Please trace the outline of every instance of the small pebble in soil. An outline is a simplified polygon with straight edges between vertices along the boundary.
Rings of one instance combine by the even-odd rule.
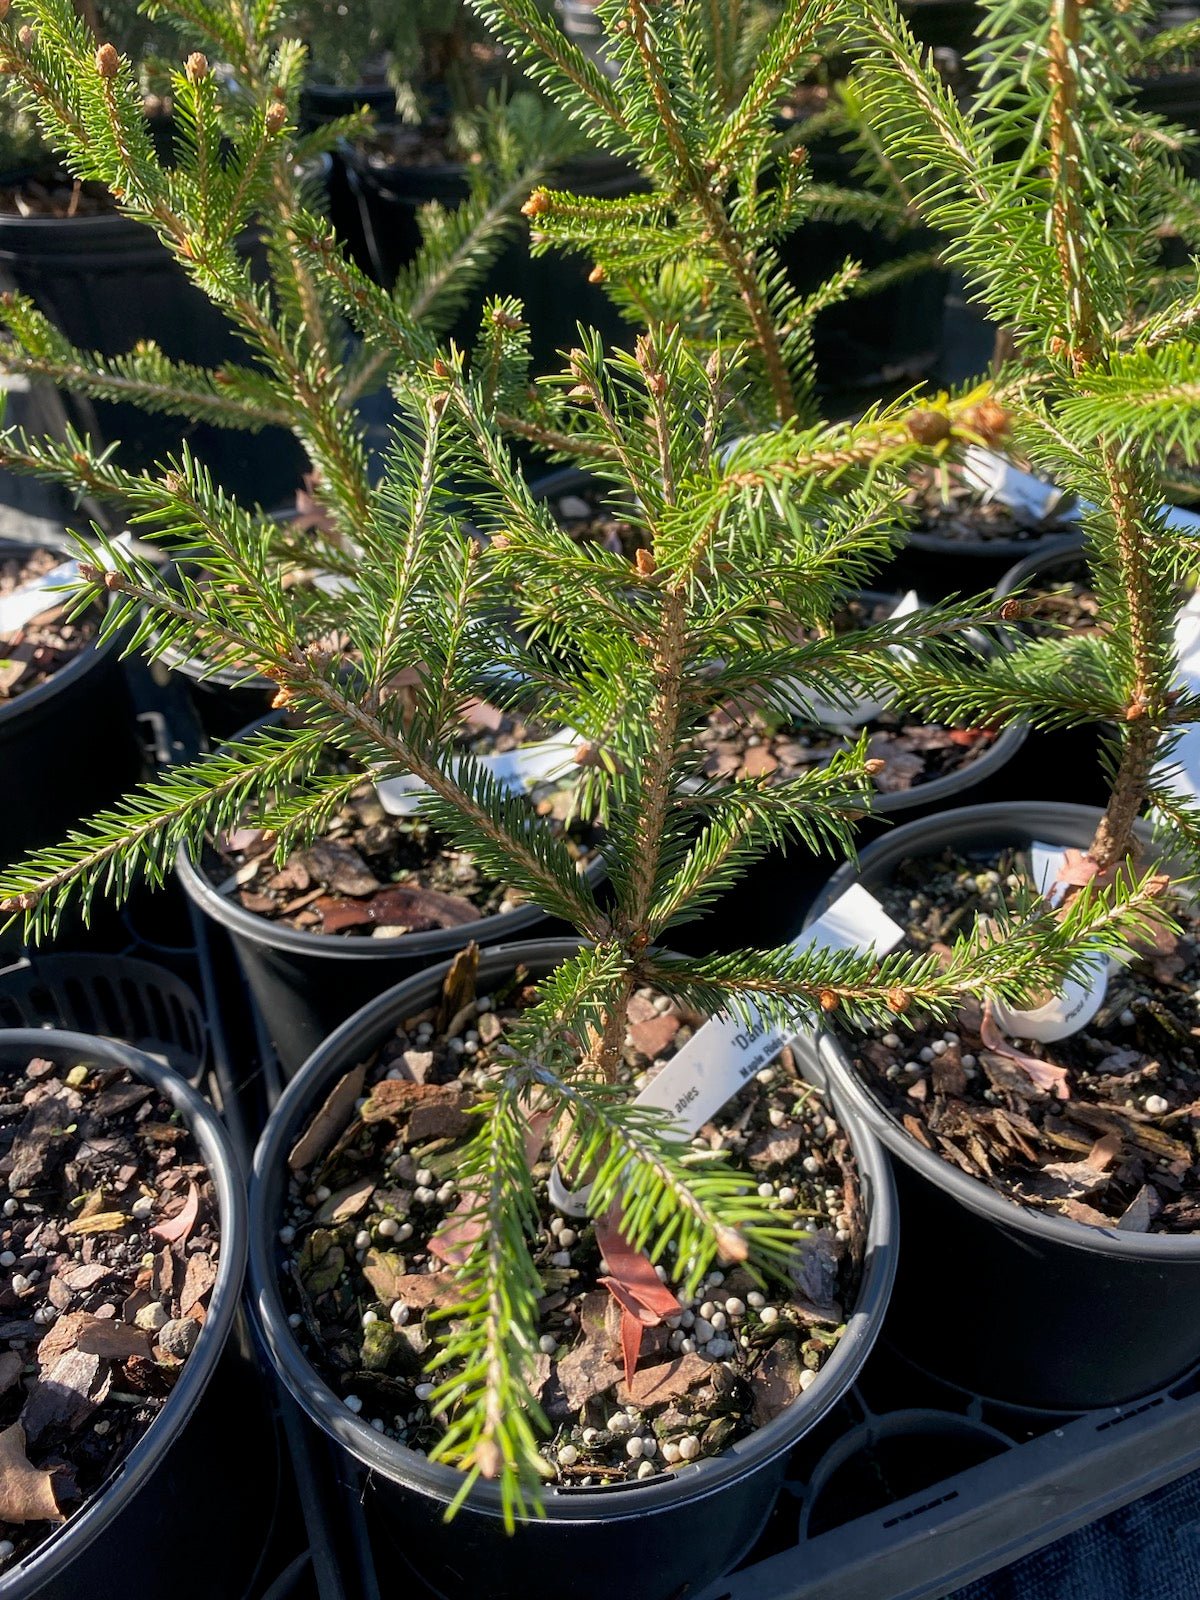
[[[745,1315],[746,1309],[746,1305],[744,1301],[736,1297],[731,1297],[725,1301],[725,1310],[728,1316],[735,1319],[739,1318]]]
[[[394,1218],[384,1218],[378,1225],[378,1231],[381,1236],[385,1238],[394,1238],[398,1234],[400,1225]]]
[[[6,1561],[13,1555],[15,1548],[14,1542],[5,1539],[0,1541],[0,1561]]]
[[[650,1461],[646,1460],[642,1460],[638,1468],[636,1476],[640,1480],[646,1479],[654,1475],[656,1471],[654,1464]]]
[[[549,1356],[554,1354],[558,1346],[558,1342],[554,1335],[548,1333],[541,1336],[539,1340],[539,1348],[542,1354]]]
[[[158,1339],[161,1348],[167,1353],[181,1360],[186,1358],[194,1348],[199,1336],[200,1330],[199,1324],[191,1317],[170,1320],[159,1330]]]
[[[352,1394],[345,1397],[344,1403],[347,1409],[357,1415],[362,1411],[363,1405],[362,1399],[356,1395]]]
[[[18,1209],[18,1203],[16,1199],[10,1197],[4,1201],[2,1210],[5,1217],[10,1217],[16,1215]]]
[[[579,1461],[579,1450],[573,1445],[568,1444],[559,1450],[557,1456],[557,1461],[560,1467],[572,1467]]]
[[[1126,1008],[1121,1011],[1119,1018],[1120,1024],[1124,1027],[1133,1027],[1136,1023],[1136,1016],[1132,1009]]]
[[[816,1381],[818,1374],[811,1369],[806,1369],[800,1374],[799,1381],[799,1386],[802,1391],[807,1390]]]
[[[288,1323],[290,1328],[297,1329],[303,1326],[304,1319],[300,1313],[291,1313],[288,1317]]]
[[[675,1440],[666,1440],[662,1446],[663,1459],[669,1464],[673,1464],[681,1458],[680,1446]]]
[[[169,1314],[161,1302],[152,1302],[139,1310],[135,1315],[135,1324],[139,1327],[148,1331],[156,1332],[165,1326],[170,1319]]]
[[[403,1326],[409,1321],[410,1309],[403,1301],[396,1301],[391,1306],[389,1316],[391,1323],[396,1327]]]
[[[288,1246],[294,1242],[296,1235],[296,1229],[290,1226],[284,1226],[279,1230],[278,1237],[281,1244]]]
[[[764,1305],[760,1311],[760,1319],[764,1325],[772,1325],[778,1321],[779,1313],[777,1308],[771,1305]]]
[[[756,1309],[761,1308],[766,1304],[765,1296],[759,1291],[750,1291],[746,1297],[748,1305]]]
[[[0,1267],[9,1268],[16,1264],[17,1257],[11,1250],[0,1252]]]
[[[378,1314],[374,1311],[367,1311],[362,1316],[361,1323],[364,1328],[371,1326],[379,1322]]]
[[[1151,1115],[1163,1115],[1169,1111],[1169,1103],[1167,1099],[1160,1095],[1155,1094],[1148,1097],[1145,1102],[1145,1111]]]
[[[131,1215],[138,1220],[146,1220],[152,1215],[154,1207],[153,1198],[149,1196],[141,1196],[131,1205]]]
[[[684,1435],[678,1441],[678,1447],[680,1458],[685,1461],[692,1461],[700,1455],[700,1442],[694,1435]]]
[[[630,1459],[636,1460],[642,1458],[644,1451],[644,1442],[642,1438],[635,1435],[628,1439],[626,1445],[626,1453]]]
[[[429,1400],[435,1392],[435,1384],[428,1382],[424,1382],[415,1386],[414,1393],[417,1400],[423,1403]]]

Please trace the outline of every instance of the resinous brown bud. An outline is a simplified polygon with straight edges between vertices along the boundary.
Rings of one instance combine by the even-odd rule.
[[[198,83],[207,77],[209,72],[209,63],[207,57],[199,51],[190,53],[185,64],[185,73],[189,81],[194,84]]]
[[[279,133],[287,123],[288,117],[287,106],[279,102],[273,102],[269,107],[265,115],[265,124],[267,131],[273,134]]]
[[[103,43],[95,53],[95,65],[100,76],[105,79],[111,79],[116,76],[120,68],[120,56],[115,47],[110,43]]]
[[[918,410],[910,413],[906,419],[906,424],[911,437],[917,442],[924,445],[934,445],[948,438],[951,432],[951,426],[948,418],[940,412],[929,410]]]

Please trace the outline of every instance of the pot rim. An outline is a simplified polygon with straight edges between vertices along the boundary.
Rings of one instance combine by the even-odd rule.
[[[182,1114],[207,1167],[215,1190],[220,1244],[216,1277],[207,1315],[195,1347],[158,1416],[113,1473],[80,1510],[0,1577],[1,1600],[36,1600],[44,1586],[85,1555],[88,1546],[119,1516],[146,1482],[161,1469],[163,1457],[175,1443],[212,1378],[237,1318],[248,1250],[249,1212],[244,1185],[228,1134],[213,1108],[174,1069],[123,1043],[69,1031],[34,1029],[0,1029],[0,1060],[21,1054],[90,1061],[127,1069],[169,1100]]]
[[[1022,1232],[1040,1240],[1098,1254],[1145,1260],[1200,1260],[1200,1232],[1190,1235],[1129,1233],[1115,1227],[1095,1227],[1033,1209],[999,1193],[918,1143],[894,1118],[855,1071],[843,1040],[825,1028],[815,1034],[816,1051],[829,1073],[842,1085],[852,1105],[894,1155],[976,1214],[1009,1231]],[[852,883],[863,881],[871,867],[904,855],[911,842],[929,840],[930,853],[948,844],[963,842],[975,834],[1014,831],[1036,837],[1042,831],[1071,836],[1047,841],[1065,843],[1089,839],[1101,814],[1097,808],[1062,802],[1007,801],[960,808],[910,822],[864,848],[857,864],[847,863],[830,878],[805,918],[806,927]]]
[[[74,658],[47,680],[26,692],[0,704],[0,736],[25,716],[35,715],[49,707],[54,698],[68,689],[111,653],[116,645],[116,637],[92,639]],[[67,543],[56,543],[51,539],[26,542],[0,538],[0,557],[43,549],[66,558],[72,551]]]
[[[1071,558],[1086,559],[1087,547],[1082,535],[1061,540],[1054,549],[1045,548],[1028,555],[1013,566],[999,579],[994,590],[995,599],[1003,599],[1026,583],[1029,579],[1043,575],[1042,569],[1056,565]]]
[[[313,1421],[369,1469],[448,1505],[462,1487],[462,1474],[380,1434],[346,1408],[303,1354],[286,1319],[276,1261],[279,1212],[267,1210],[299,1127],[329,1080],[379,1045],[395,1019],[422,994],[437,988],[451,965],[448,961],[399,983],[360,1010],[330,1036],[292,1079],[274,1110],[256,1149],[251,1180],[250,1308],[264,1346],[287,1388]],[[896,1268],[898,1217],[893,1178],[881,1149],[834,1082],[817,1076],[849,1138],[870,1208],[859,1296],[838,1345],[816,1381],[780,1415],[715,1458],[679,1465],[649,1483],[566,1492],[547,1489],[545,1507],[548,1520],[572,1523],[640,1517],[671,1505],[708,1498],[785,1451],[832,1408],[856,1377],[880,1330]],[[480,952],[480,979],[503,976],[519,963],[546,969],[580,948],[576,939],[545,939],[494,946]],[[472,1489],[466,1505],[483,1514],[501,1516],[502,1500],[497,1486],[480,1480]]]

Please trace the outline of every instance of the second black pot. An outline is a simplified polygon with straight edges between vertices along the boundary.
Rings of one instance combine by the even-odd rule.
[[[203,870],[182,852],[176,859],[176,874],[193,905],[228,934],[286,1076],[291,1077],[336,1027],[390,986],[455,954],[472,941],[485,946],[516,937],[553,933],[562,927],[535,905],[528,905],[457,927],[411,933],[395,939],[376,939],[360,935],[318,934],[292,928],[247,911],[230,896],[219,893]],[[602,859],[596,855],[588,868],[587,878],[595,887],[605,879]],[[247,734],[262,723],[240,731]]]
[[[120,665],[118,644],[112,639],[91,644],[52,677],[21,695],[0,704],[0,774],[4,775],[3,807],[0,811],[0,864],[8,864],[27,851],[56,841],[81,818],[113,802],[143,776],[145,761],[131,697]],[[30,545],[0,540],[0,559],[28,554]]]
[[[162,1411],[101,1490],[23,1560],[6,1566],[0,1578],[0,1600],[123,1600],[142,1595],[170,1595],[173,1600],[236,1600],[250,1593],[275,1513],[279,1473],[274,1425],[259,1373],[253,1370],[238,1312],[247,1246],[247,1213],[243,1181],[226,1131],[210,1106],[169,1066],[121,1044],[74,1033],[29,1029],[0,1032],[0,1069],[21,1065],[35,1056],[129,1071],[171,1102],[194,1137],[213,1181],[220,1221],[220,1253],[217,1276],[203,1330]]]
[[[270,1356],[295,1398],[361,1476],[367,1521],[398,1563],[406,1560],[436,1593],[454,1600],[473,1594],[496,1600],[612,1600],[681,1600],[736,1563],[758,1537],[784,1478],[788,1449],[822,1419],[854,1380],[871,1348],[887,1299],[895,1246],[890,1179],[882,1153],[838,1089],[830,1087],[831,1103],[854,1148],[870,1216],[862,1285],[841,1341],[815,1383],[774,1420],[718,1457],[678,1467],[647,1484],[566,1492],[547,1490],[545,1519],[521,1523],[512,1537],[504,1535],[497,1487],[480,1482],[449,1525],[443,1513],[463,1481],[458,1473],[375,1432],[340,1401],[301,1352],[280,1293],[277,1236],[287,1199],[287,1155],[335,1080],[353,1064],[367,1059],[393,1033],[398,1022],[429,1004],[438,995],[448,964],[395,987],[348,1021],[305,1065],[278,1104],[256,1152],[251,1201],[253,1215],[251,1264],[253,1309]],[[478,983],[486,993],[523,963],[536,978],[579,949],[574,940],[547,940],[492,948],[481,955]]]
[[[1049,730],[1032,729],[1007,770],[1007,795],[1036,793],[1044,800],[1103,806],[1108,793],[1102,759],[1103,727],[1095,723],[1084,727]],[[1007,572],[994,591],[998,602],[1021,590],[1034,597],[1056,585],[1086,575],[1086,558],[1082,541],[1030,555]]]
[[[1120,1404],[1165,1386],[1200,1362],[1200,1236],[1141,1234],[1088,1226],[1016,1204],[917,1143],[880,1103],[853,1067],[847,1042],[827,1031],[816,1042],[826,1072],[893,1155],[902,1208],[903,1245],[887,1335],[905,1354],[937,1375],[990,1398],[1028,1407],[1073,1410]],[[1086,848],[1100,813],[1083,806],[1028,802],[969,807],[909,824],[866,849],[857,868],[848,865],[833,877],[811,911],[815,918],[855,881],[876,890],[888,882],[898,864],[953,848],[970,852],[1040,843]]]

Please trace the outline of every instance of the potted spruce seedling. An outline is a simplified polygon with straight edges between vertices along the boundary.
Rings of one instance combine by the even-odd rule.
[[[227,648],[274,680],[286,719],[167,774],[0,879],[4,907],[44,934],[72,901],[87,906],[239,829],[270,830],[280,872],[367,783],[418,780],[422,822],[574,929],[580,942],[470,955],[381,999],[312,1058],[285,1095],[258,1157],[255,1300],[274,1361],[319,1424],[361,1463],[436,1582],[468,1564],[482,1584],[504,1563],[532,1594],[557,1587],[564,1564],[596,1595],[628,1579],[627,1520],[657,1547],[635,1585],[648,1600],[710,1577],[749,1544],[766,1513],[788,1449],[857,1371],[880,1315],[890,1254],[884,1169],[836,1098],[820,1118],[771,1024],[843,1010],[862,1025],[926,1007],[941,1016],[963,993],[1026,1005],[1143,926],[1154,885],[1131,879],[1076,897],[1062,919],[1018,917],[955,941],[944,968],[924,955],[877,955],[878,923],[854,895],[808,944],[705,960],[670,955],[669,935],[785,832],[845,851],[874,767],[862,740],[787,784],[699,785],[699,734],[713,700],[743,693],[781,702],[801,686],[842,703],[895,685],[911,658],[948,662],[954,634],[989,617],[986,606],[931,609],[847,635],[827,623],[888,547],[897,477],[934,434],[950,447],[975,436],[977,401],[883,408],[846,426],[781,425],[730,439],[761,392],[762,366],[659,325],[611,362],[586,334],[546,406],[577,456],[599,461],[645,533],[632,558],[566,538],[521,480],[502,441],[528,335],[513,308],[491,307],[477,358],[421,352],[394,302],[345,263],[319,219],[296,220],[296,259],[316,294],[352,299],[369,349],[405,353],[396,381],[405,421],[373,490],[332,379],[300,361],[271,314],[220,272],[228,215],[209,203],[218,170],[186,168],[169,201],[120,119],[123,66],[69,34],[60,72],[79,86],[92,149],[135,204],[151,209],[256,332],[320,467],[327,515],[356,557],[336,613],[351,648],[336,651],[256,522],[227,505],[189,457],[160,475],[125,474],[93,450],[6,438],[7,461],[125,497],[140,525],[203,541],[212,581],[172,586],[139,554],[111,544],[81,574],[78,605],[111,594],[113,629],[144,614],[138,641],[152,651]],[[614,899],[602,906],[551,817],[510,792],[457,737],[465,704],[487,698],[578,734],[578,811],[601,825]],[[203,135],[216,110],[197,70],[175,85]],[[274,83],[261,85],[261,141],[273,137]],[[796,615],[821,625],[798,639]]]
[[[315,118],[361,106],[374,112],[372,123],[338,145],[331,214],[356,263],[390,287],[416,254],[427,210],[453,210],[478,188],[479,169],[494,158],[482,112],[502,99],[560,172],[556,181],[589,194],[618,195],[627,192],[635,177],[625,163],[588,144],[554,119],[532,83],[525,81],[464,0],[423,0],[406,6],[366,5],[345,19],[323,6],[301,7],[294,20],[311,53],[311,74],[302,99],[306,112]],[[555,366],[557,349],[569,342],[577,319],[605,327],[613,338],[623,329],[605,297],[575,264],[564,259],[531,259],[524,227],[492,265],[487,288],[497,294],[516,294],[547,309],[532,346],[538,371]],[[471,340],[483,295],[475,297],[454,330],[461,340]],[[540,25],[558,33],[541,0],[532,9]]]
[[[7,1108],[0,1144],[0,1260],[3,1264],[0,1343],[0,1591],[9,1600],[64,1600],[85,1590],[105,1600],[129,1593],[130,1581],[166,1586],[195,1600],[214,1592],[241,1593],[253,1580],[267,1533],[273,1495],[272,1421],[238,1347],[236,1332],[247,1242],[247,1203],[236,1159],[219,1117],[170,1065],[123,1045],[71,1032],[0,1031],[0,1065]],[[179,1502],[215,1492],[223,1536],[202,1560],[180,1561]],[[243,1449],[231,1460],[227,1446],[232,1413]]]
[[[60,335],[84,351],[119,358],[141,343],[176,360],[217,367],[223,359],[239,360],[243,347],[219,310],[189,283],[185,272],[143,220],[119,212],[102,182],[64,169],[29,100],[11,94],[4,99],[0,200],[0,259],[11,288],[33,300]],[[71,371],[48,372],[68,393],[68,406],[75,424],[111,443],[120,441],[122,460],[142,466],[179,444],[185,425],[165,417],[147,419],[136,407],[132,384],[115,381],[106,394],[81,388]],[[97,11],[80,6],[81,17],[137,60],[146,132],[168,156],[178,135],[158,61],[177,55],[177,34],[166,22],[150,23],[129,0]],[[192,418],[185,431],[190,441],[238,491],[273,505],[283,502],[299,477],[302,459],[294,444],[278,431],[269,434],[269,449],[257,450],[251,437],[220,431],[211,420]],[[31,17],[17,5],[8,19],[22,52],[5,60],[7,77],[21,81],[21,57],[36,65],[39,58]],[[250,260],[261,261],[264,242],[250,225],[240,243]]]
[[[1147,929],[1135,959],[1092,975],[1032,1012],[964,1011],[946,1032],[892,1027],[879,1034],[828,1036],[822,1047],[903,1166],[913,1225],[945,1246],[910,1253],[902,1294],[947,1331],[937,1360],[972,1387],[1034,1405],[1078,1406],[1119,1401],[1167,1382],[1200,1357],[1193,1307],[1200,1292],[1195,1027],[1195,915],[1187,881],[1196,841],[1194,808],[1173,767],[1187,764],[1198,705],[1177,660],[1176,623],[1197,547],[1161,507],[1161,462],[1172,447],[1194,448],[1195,282],[1178,282],[1146,310],[1162,198],[1178,181],[1169,145],[1130,104],[1124,40],[1138,16],[1059,0],[1032,32],[1027,13],[989,7],[995,61],[986,104],[974,117],[948,104],[892,13],[874,13],[864,101],[883,147],[897,159],[920,158],[928,179],[927,204],[959,223],[954,249],[973,289],[1039,359],[1035,380],[1014,373],[1010,395],[1015,438],[1025,455],[1078,500],[1097,614],[1094,625],[1045,630],[1045,612],[1020,646],[983,667],[941,675],[911,667],[911,698],[941,715],[1020,716],[1052,729],[1104,724],[1108,751],[1104,809],[1042,804],[976,808],[900,831],[864,855],[860,873],[916,947],[937,953],[945,927],[984,926],[1000,902],[1018,894],[1061,912],[1102,884],[1157,862],[1165,911]],[[1148,819],[1163,823],[1167,844],[1150,846]],[[1006,608],[1016,618],[1036,604],[1012,598]],[[1017,1333],[1013,1306],[1038,1337]]]
[[[1078,539],[1079,497],[1033,463],[1012,459],[1018,442],[968,449],[962,460],[917,470],[906,504],[910,533],[896,570],[907,580],[938,595],[958,586],[970,590],[1001,579],[1014,563],[1059,551]],[[1127,98],[1118,113],[1138,143],[1150,138],[1159,145],[1163,169],[1140,223],[1146,259],[1131,288],[1130,316],[1139,317],[1168,306],[1193,284],[1196,229],[1188,179],[1192,134],[1163,122],[1175,110],[1186,126],[1187,114],[1169,95],[1158,101],[1138,95],[1139,109],[1153,114],[1136,132],[1128,98],[1155,64],[1174,60],[1186,67],[1196,34],[1195,22],[1164,28],[1156,7],[1144,6],[1122,15],[1109,41],[1112,66],[1125,77]],[[881,148],[867,102],[858,97],[852,73],[842,110],[887,205],[908,208],[913,217],[946,238],[974,226],[971,209],[946,207],[915,152]],[[1010,92],[1013,38],[1004,34],[1006,22],[991,10],[978,11],[979,40],[967,59],[973,75],[974,118],[986,118]],[[995,330],[993,366],[1033,382],[1042,368],[1043,348],[996,303],[982,296],[979,275],[966,274],[966,299]],[[1160,466],[1162,500],[1187,503],[1196,497],[1187,460],[1164,450]],[[1200,535],[1200,516],[1173,506],[1168,515],[1179,532]],[[923,39],[919,11],[909,20],[918,39]],[[945,258],[962,268],[962,253],[948,248]]]
[[[258,83],[257,111],[250,108],[244,88],[231,124],[228,97],[197,50],[174,82],[174,100],[185,125],[204,128],[181,146],[179,165],[165,169],[144,135],[131,90],[133,71],[109,45],[101,57],[74,14],[58,8],[38,18],[33,33],[5,36],[18,82],[32,95],[51,61],[86,63],[88,74],[109,86],[102,104],[82,106],[62,84],[60,98],[40,102],[41,116],[64,137],[72,169],[122,191],[127,209],[156,219],[169,247],[213,293],[231,322],[240,328],[257,364],[213,370],[169,362],[156,351],[138,350],[110,361],[71,349],[29,301],[17,295],[3,309],[19,347],[7,353],[12,368],[65,374],[94,394],[122,393],[178,414],[250,428],[286,424],[312,457],[319,480],[317,513],[302,523],[262,524],[220,492],[189,455],[181,481],[199,486],[190,509],[180,501],[173,519],[139,522],[139,530],[172,553],[179,567],[173,584],[186,599],[219,582],[246,582],[212,560],[231,518],[261,547],[259,557],[310,615],[314,639],[336,631],[323,588],[347,581],[354,571],[354,530],[371,498],[364,430],[352,403],[456,314],[462,295],[503,237],[504,216],[487,184],[447,227],[434,229],[417,262],[386,304],[391,337],[328,362],[344,336],[333,294],[318,292],[292,240],[302,219],[332,245],[327,226],[305,214],[296,178],[298,148],[283,133],[298,86],[300,54],[285,51],[279,76],[255,77],[252,63],[272,61],[277,18],[268,15],[253,41],[243,41],[242,85]],[[291,1058],[300,1061],[322,1032],[375,990],[401,946],[347,935],[325,941],[335,965],[365,946],[361,993],[350,983],[324,981],[325,1005]],[[136,521],[155,480],[69,439],[51,452],[80,488],[115,502]],[[156,652],[184,671],[210,681],[218,674],[234,686],[257,677],[257,662],[234,642],[215,634],[183,650],[165,633],[155,641]],[[247,218],[257,212],[272,215],[271,297],[255,287],[236,244]],[[140,163],[136,178],[120,170],[92,138],[93,125],[106,126],[110,105],[121,117],[127,157]],[[450,904],[435,897],[422,919],[392,917],[385,926],[461,926],[468,903],[460,895]],[[266,943],[265,967],[272,961],[265,920],[240,908],[248,960]],[[203,243],[188,234],[169,197],[207,213]],[[301,971],[292,986],[319,1008],[322,990]],[[9,464],[39,471],[38,459],[15,442]],[[333,893],[338,863],[326,863],[325,887]],[[220,884],[237,871],[237,863],[216,872]],[[510,147],[507,159],[518,164],[522,151]],[[305,308],[302,323],[285,307]],[[203,881],[188,877],[203,900]],[[485,911],[499,910],[497,892]],[[527,910],[516,925],[531,926]],[[338,507],[332,522],[325,501]]]
[[[583,942],[500,948],[400,986],[344,1026],[294,1079],[257,1156],[255,1299],[274,1360],[319,1424],[371,1470],[387,1520],[437,1583],[468,1568],[548,1594],[577,1550],[586,1592],[598,1594],[627,1567],[626,1517],[655,1545],[636,1592],[663,1597],[735,1560],[765,1517],[787,1448],[852,1377],[883,1307],[879,1275],[888,1258],[882,1169],[836,1099],[817,1116],[791,1055],[763,1031],[780,1010],[882,1018],[992,990],[1016,1005],[1142,918],[1147,886],[1079,897],[1062,923],[1012,922],[1003,940],[960,939],[944,969],[923,955],[876,958],[873,927],[836,920],[809,945],[711,960],[673,957],[659,945],[782,829],[845,848],[872,766],[862,743],[789,784],[691,791],[710,694],[740,686],[783,695],[798,678],[840,698],[893,673],[894,646],[929,655],[960,613],[923,613],[853,640],[832,631],[795,643],[775,596],[825,611],[889,537],[879,495],[916,446],[903,413],[832,431],[782,428],[724,447],[718,421],[742,374],[661,331],[607,366],[592,342],[567,376],[589,438],[614,450],[649,540],[636,562],[566,540],[517,475],[460,357],[411,370],[408,399],[416,439],[395,457],[366,525],[357,586],[343,595],[343,625],[361,644],[359,675],[304,638],[305,612],[268,581],[213,586],[200,608],[164,590],[154,570],[116,548],[85,580],[151,612],[172,637],[236,636],[276,679],[297,723],[261,731],[148,787],[58,848],[7,873],[2,888],[36,932],[72,897],[165,865],[177,843],[248,819],[275,832],[281,860],[367,775],[406,771],[426,784],[425,815],[575,926]],[[602,821],[615,902],[602,909],[553,830],[447,739],[459,702],[495,681],[498,662],[509,670],[510,697],[582,732],[581,789]],[[554,603],[575,655],[553,671],[525,645]],[[431,489],[449,467],[490,541],[482,548]],[[875,466],[871,484],[852,496],[825,487],[852,457]],[[172,479],[155,487],[165,517],[195,488]],[[253,557],[245,533],[231,524],[229,570]],[[546,1519],[527,1519],[543,1479]],[[446,1533],[439,1519],[451,1504],[463,1520]],[[331,742],[349,771],[324,765]],[[403,695],[385,686],[408,667]]]
[[[609,30],[606,59],[614,79],[597,71],[585,56],[515,0],[489,0],[477,8],[570,117],[630,154],[650,186],[646,196],[603,201],[543,188],[535,191],[525,208],[534,222],[536,251],[567,250],[583,254],[618,303],[680,322],[701,345],[734,336],[745,342],[755,380],[730,428],[797,417],[815,422],[820,413],[814,345],[822,312],[865,281],[854,264],[844,263],[818,291],[803,293],[788,284],[784,261],[793,242],[834,205],[871,209],[872,195],[853,195],[814,178],[802,146],[788,147],[777,129],[796,84],[838,22],[810,15],[773,39],[769,64],[754,81],[750,42],[762,45],[761,16],[752,6],[739,10],[726,26],[710,7],[692,4],[679,9],[687,50],[675,53],[645,7],[599,7],[595,17]],[[1024,736],[1019,728],[926,725],[896,716],[884,699],[850,708],[798,697],[786,708],[757,705],[743,697],[712,708],[706,777],[717,780],[741,773],[776,783],[825,761],[854,728],[866,727],[882,765],[875,780],[879,813],[936,808],[957,792],[993,781]],[[727,898],[711,921],[730,944],[750,925],[756,938],[790,932],[818,882],[809,852],[797,849],[782,872],[777,852]],[[572,538],[622,549],[633,560],[639,539],[600,473],[586,475],[568,467],[535,484]],[[852,597],[834,624],[850,630],[914,601],[902,590]],[[1004,421],[997,407],[982,402],[969,406],[976,448]],[[930,445],[944,435],[936,407],[927,421]],[[782,889],[763,913],[761,887],[765,880]],[[700,106],[696,83],[708,85],[708,101]],[[663,119],[675,137],[661,136]]]

